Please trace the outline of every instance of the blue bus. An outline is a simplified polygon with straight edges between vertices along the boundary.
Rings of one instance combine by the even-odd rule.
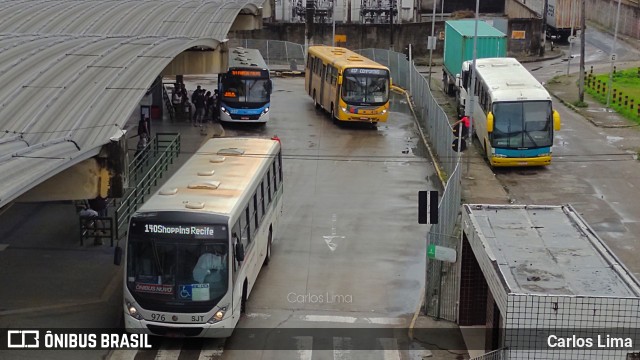
[[[269,120],[270,100],[272,85],[268,68],[259,51],[255,49],[234,48],[229,50],[228,65],[228,71],[220,75],[218,79],[220,120],[224,122],[243,122],[264,124]]]

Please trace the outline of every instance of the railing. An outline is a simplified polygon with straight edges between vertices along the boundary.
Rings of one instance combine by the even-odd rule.
[[[180,152],[180,134],[174,133],[157,133],[155,137],[151,140],[145,149],[135,156],[130,166],[130,177],[134,187],[127,189],[124,197],[116,202],[115,221],[115,230],[114,234],[117,239],[123,238],[127,233],[128,222],[131,216],[140,206],[146,200],[146,196],[150,194],[153,187],[158,186],[158,181],[168,169]]]
[[[165,105],[165,106],[169,114],[171,122],[172,121],[174,121],[175,117],[175,109],[166,89],[166,88],[163,83],[162,86],[162,90],[163,98]]]
[[[92,238],[101,244],[103,239],[110,240],[112,247],[114,234],[113,231],[113,219],[110,217],[96,217],[80,217],[80,245],[84,246],[84,241]]]

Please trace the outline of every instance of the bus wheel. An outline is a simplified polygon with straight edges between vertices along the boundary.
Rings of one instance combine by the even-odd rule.
[[[240,311],[241,309],[241,314],[245,314],[246,312],[247,291],[247,286],[248,288],[247,281],[248,280],[245,280],[243,286],[242,296],[241,300]]]
[[[335,117],[334,108],[332,104],[330,115],[332,122],[337,125],[338,123],[338,119]]]
[[[268,242],[266,252],[266,254],[263,265],[265,265],[265,266],[269,265],[271,256],[272,236],[272,229],[270,226],[268,237]]]

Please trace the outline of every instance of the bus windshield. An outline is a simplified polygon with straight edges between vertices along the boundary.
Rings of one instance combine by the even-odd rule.
[[[492,146],[499,148],[531,148],[548,147],[552,145],[553,137],[551,122],[552,107],[550,101],[527,101],[525,102],[501,102],[495,103],[493,107],[494,121],[494,126]]]
[[[229,103],[265,103],[270,101],[270,93],[269,89],[270,83],[269,79],[261,78],[242,78],[231,76],[226,76],[222,81],[222,101]]]
[[[143,237],[134,236],[129,239],[127,255],[127,286],[134,296],[140,300],[144,299],[154,301],[188,303],[216,303],[227,293],[229,274],[228,256],[229,252],[227,240],[216,240],[180,241],[164,238],[160,239],[149,236]]]
[[[345,102],[350,104],[369,105],[381,105],[386,103],[389,98],[389,74],[387,70],[377,69],[350,68],[344,70],[343,82],[342,97]]]

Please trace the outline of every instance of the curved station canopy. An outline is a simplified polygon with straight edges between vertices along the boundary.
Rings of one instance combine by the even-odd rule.
[[[181,52],[194,47],[216,49],[225,39],[238,15],[260,16],[262,0],[171,1],[167,0],[2,0],[0,7],[0,208],[47,179],[71,166],[96,155],[111,138],[121,138],[123,126],[162,70]]]

